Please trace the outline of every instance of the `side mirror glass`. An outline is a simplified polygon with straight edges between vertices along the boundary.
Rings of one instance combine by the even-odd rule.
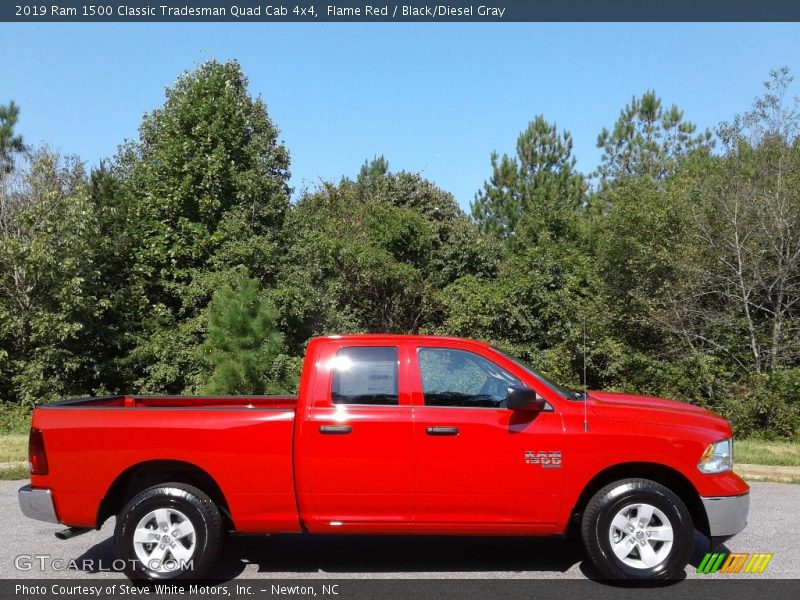
[[[534,390],[528,387],[519,385],[513,385],[508,387],[506,399],[506,405],[509,410],[532,411],[544,411],[546,404],[545,400],[536,394]]]

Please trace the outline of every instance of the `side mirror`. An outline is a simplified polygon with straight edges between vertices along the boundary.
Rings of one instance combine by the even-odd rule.
[[[538,396],[533,389],[520,385],[513,385],[508,387],[506,402],[507,408],[511,410],[528,411],[534,411],[539,412],[544,410],[546,403],[544,399]]]

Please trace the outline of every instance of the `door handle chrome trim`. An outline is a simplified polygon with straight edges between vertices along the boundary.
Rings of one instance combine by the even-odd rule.
[[[319,427],[319,431],[323,434],[338,435],[344,435],[349,434],[353,431],[351,426],[344,426],[324,425]]]
[[[459,434],[459,428],[455,427],[449,427],[434,426],[426,428],[426,434],[433,436],[454,436]]]

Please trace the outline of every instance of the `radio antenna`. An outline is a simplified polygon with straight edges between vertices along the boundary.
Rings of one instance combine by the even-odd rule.
[[[586,356],[586,319],[584,316],[583,329],[583,385],[584,399],[583,397],[584,405],[584,431],[588,433],[588,398]]]

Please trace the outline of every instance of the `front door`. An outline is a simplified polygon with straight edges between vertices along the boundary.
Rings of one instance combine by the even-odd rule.
[[[473,351],[437,346],[416,348],[416,383],[415,422],[417,489],[415,501],[415,520],[420,523],[452,523],[498,525],[543,525],[555,523],[559,510],[563,479],[561,459],[564,448],[564,436],[560,414],[550,407],[544,412],[511,411],[504,406],[508,386],[524,383],[507,369],[499,366],[490,351],[477,348]]]

